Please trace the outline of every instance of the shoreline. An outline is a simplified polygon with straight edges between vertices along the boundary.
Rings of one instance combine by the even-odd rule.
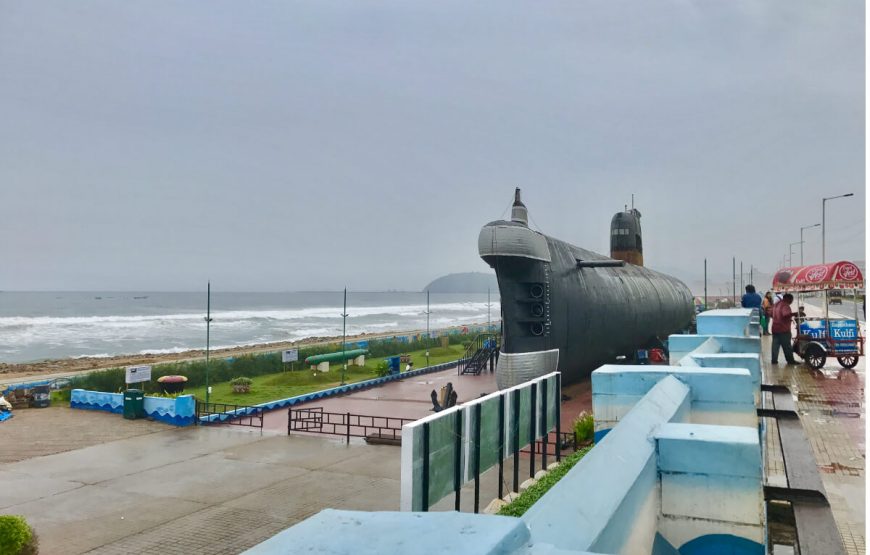
[[[153,365],[201,360],[205,358],[205,349],[194,349],[178,353],[115,355],[111,357],[97,358],[89,357],[45,360],[26,363],[0,363],[0,384],[7,384],[24,381],[29,381],[28,377],[41,379],[67,377],[97,371],[134,365],[149,364]],[[341,342],[342,336],[316,336],[300,340],[241,346],[219,349],[210,349],[209,354],[210,358],[219,358],[276,352],[296,347],[326,344]],[[388,337],[425,333],[426,329],[398,330],[387,333],[363,333],[346,337],[347,342]],[[435,331],[447,331],[472,326],[487,326],[486,322],[480,323],[471,323],[441,328]]]

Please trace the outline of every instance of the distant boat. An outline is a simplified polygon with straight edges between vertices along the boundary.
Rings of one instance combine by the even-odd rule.
[[[134,296],[133,299],[146,299],[148,298],[147,294],[146,296]]]
[[[100,296],[95,296],[97,297],[93,297],[97,300],[102,300],[102,297]]]

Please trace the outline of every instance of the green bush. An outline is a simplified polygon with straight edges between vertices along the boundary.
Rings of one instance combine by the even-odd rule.
[[[593,414],[582,411],[574,421],[573,425],[576,442],[579,444],[585,442],[592,441],[594,437],[594,419]]]
[[[516,499],[504,506],[498,511],[497,515],[520,517],[551,488],[576,465],[592,447],[586,447],[570,455],[563,460],[560,465],[550,471],[537,482],[519,495]]]
[[[0,555],[29,555],[38,553],[38,543],[36,535],[28,524],[23,516],[15,515],[0,515]]]
[[[250,386],[253,382],[251,378],[245,377],[237,377],[230,380],[230,385],[243,385]]]

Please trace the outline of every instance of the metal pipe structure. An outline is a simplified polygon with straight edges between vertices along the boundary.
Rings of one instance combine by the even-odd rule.
[[[562,372],[565,384],[581,380],[602,364],[613,362],[621,355],[634,357],[637,349],[658,345],[657,340],[689,327],[693,314],[693,299],[688,287],[677,279],[631,263],[611,264],[613,259],[531,230],[527,222],[528,215],[517,190],[511,219],[491,222],[482,228],[478,241],[479,255],[496,271],[501,303],[503,336],[496,374],[498,387],[505,388],[557,370]]]
[[[821,223],[816,223],[816,224],[800,227],[800,242],[801,246],[800,255],[800,265],[803,266],[804,264],[804,245],[803,230],[821,226]]]
[[[825,210],[826,206],[825,203],[829,200],[833,200],[833,199],[849,197],[853,196],[853,193],[846,194],[830,197],[826,197],[822,199],[822,203],[823,207],[822,212],[822,264],[825,264],[826,260],[825,241]]]

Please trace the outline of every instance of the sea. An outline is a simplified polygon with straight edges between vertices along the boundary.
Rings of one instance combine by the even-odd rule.
[[[0,362],[19,363],[43,360],[90,357],[103,358],[119,355],[175,353],[206,348],[207,294],[202,292],[0,292]],[[212,348],[258,345],[342,334],[343,291],[335,292],[241,293],[211,292],[210,343]],[[427,294],[416,292],[349,292],[347,296],[347,334],[385,333],[427,329]],[[429,303],[429,327],[433,330],[474,323],[498,322],[500,314],[499,298],[494,293],[489,303],[487,294],[432,294]]]

